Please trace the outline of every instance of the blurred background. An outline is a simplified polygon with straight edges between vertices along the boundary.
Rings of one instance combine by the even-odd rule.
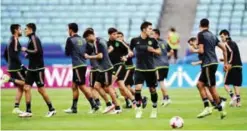
[[[247,62],[247,33],[247,0],[1,0],[1,56],[11,36],[10,29],[10,25],[14,23],[21,24],[23,30],[26,24],[32,22],[37,24],[37,34],[40,38],[42,42],[44,50],[45,63],[47,67],[51,67],[50,72],[51,74],[55,65],[67,65],[71,63],[70,58],[64,55],[64,48],[66,40],[68,36],[67,31],[67,24],[73,22],[78,23],[80,36],[86,27],[92,27],[96,32],[97,36],[108,39],[107,29],[110,27],[115,27],[124,33],[126,41],[129,42],[132,37],[137,37],[140,33],[140,24],[144,21],[149,21],[153,23],[153,27],[161,30],[161,37],[166,40],[170,34],[169,29],[172,27],[176,29],[177,39],[179,40],[178,53],[178,61],[170,61],[176,64],[171,66],[169,74],[170,78],[169,81],[171,86],[178,87],[182,87],[193,86],[198,75],[195,71],[200,72],[200,67],[194,67],[189,64],[197,59],[197,55],[189,53],[187,41],[191,36],[196,36],[199,30],[199,20],[207,17],[210,21],[210,31],[217,35],[221,29],[228,29],[230,32],[234,41],[236,41],[239,47],[243,62]],[[222,86],[224,74],[219,68],[218,84]],[[24,35],[20,40],[21,45],[27,44],[27,39]],[[1,58],[1,66],[4,72],[6,65],[6,61]],[[27,61],[23,59],[23,63],[27,66]],[[244,68],[243,74],[247,74],[246,68]],[[218,55],[222,53],[217,50]],[[247,85],[245,80],[243,84]],[[181,80],[186,81],[181,83]],[[244,81],[246,78],[244,75]]]

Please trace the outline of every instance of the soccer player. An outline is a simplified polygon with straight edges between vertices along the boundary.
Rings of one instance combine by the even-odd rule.
[[[198,49],[198,43],[196,38],[195,37],[191,37],[188,41],[190,48],[191,52],[194,52],[192,51]],[[213,106],[216,108],[216,104],[210,92],[209,91],[209,90],[206,86],[205,88],[207,97],[211,104]],[[203,56],[202,54],[198,54],[198,57],[199,61],[197,61],[190,63],[194,66],[199,65],[201,65],[201,69],[202,68],[202,64]],[[221,103],[222,107],[224,107],[226,102],[226,98],[221,97],[219,98],[223,101]],[[209,109],[211,113],[213,109],[213,108],[214,107],[211,107]]]
[[[141,92],[144,81],[148,85],[151,96],[151,100],[153,104],[153,108],[150,117],[152,118],[156,118],[157,116],[157,107],[158,95],[156,91],[157,82],[156,75],[156,68],[154,63],[154,59],[155,55],[161,55],[161,51],[156,40],[153,38],[148,37],[152,34],[152,23],[146,21],[141,24],[140,30],[141,28],[141,33],[139,37],[134,38],[131,40],[130,49],[133,51],[135,49],[136,55],[136,59],[135,80],[135,97],[137,104],[136,114],[135,118],[141,118],[142,116],[142,109],[140,108],[141,104],[141,98],[142,100]]]
[[[19,56],[21,52],[21,46],[19,42],[19,37],[23,36],[22,35],[22,33],[21,26],[18,24],[13,24],[10,26],[10,30],[12,34],[9,44],[6,48],[4,54],[4,56],[8,64],[8,71],[10,75],[11,76],[6,75],[6,74],[3,76],[4,82],[13,82],[17,88],[16,96],[15,101],[14,109],[13,109],[12,113],[17,114],[21,114],[22,112],[19,108],[21,97],[22,99],[23,91],[24,93],[23,87],[25,83],[25,78],[26,74],[25,73],[26,69],[22,64]]]
[[[99,109],[94,100],[90,89],[86,87],[85,82],[85,76],[87,68],[86,61],[85,57],[84,59],[84,54],[86,51],[86,41],[83,39],[77,34],[78,30],[78,25],[75,23],[71,23],[69,24],[68,25],[68,33],[70,37],[67,39],[66,43],[65,52],[67,56],[71,56],[73,68],[73,80],[72,84],[73,100],[71,108],[64,110],[64,112],[69,113],[77,113],[77,104],[79,96],[79,89],[82,91],[88,100],[91,106],[91,111],[88,113],[93,113]]]
[[[26,35],[29,39],[29,41],[26,49],[24,46],[21,50],[26,53],[26,58],[28,58],[29,62],[28,70],[26,75],[24,88],[26,97],[26,112],[21,113],[19,116],[22,117],[30,117],[32,116],[31,107],[31,87],[35,82],[38,87],[38,91],[42,96],[46,103],[48,107],[49,111],[46,116],[46,117],[50,117],[56,114],[56,112],[52,105],[52,104],[48,95],[44,87],[44,69],[43,51],[40,39],[38,37],[35,33],[36,31],[36,25],[33,23],[29,23],[26,25],[25,32]]]
[[[95,82],[94,87],[98,91],[105,101],[107,106],[107,107],[103,112],[103,113],[107,113],[113,109],[114,109],[115,106],[115,110],[110,114],[118,114],[122,112],[114,90],[112,86],[112,71],[113,67],[109,57],[107,45],[106,41],[100,38],[96,38],[93,30],[86,30],[83,35],[83,36],[87,41],[89,44],[92,43],[89,46],[93,47],[93,53],[89,54],[85,53],[85,55],[84,55],[86,59],[95,59],[97,62],[97,69],[98,73],[96,74],[96,78]],[[106,94],[105,96],[105,92],[108,92],[113,102],[113,104],[112,105],[110,101],[108,101]]]
[[[161,39],[160,37],[160,33],[159,29],[153,29],[153,36],[158,42],[158,44],[161,50],[161,55],[156,55],[155,60],[157,72],[156,71],[158,83],[160,84],[162,95],[163,93],[163,97],[162,106],[166,106],[170,104],[171,102],[171,101],[167,92],[167,90],[165,86],[164,79],[167,79],[167,77],[169,69],[169,62],[168,57],[172,55],[173,55],[173,51],[169,45],[166,41]]]
[[[229,31],[225,30],[221,30],[219,34],[223,43],[224,42],[227,44],[225,44],[227,51],[227,60],[229,64],[229,66],[228,70],[224,70],[226,71],[225,78],[225,89],[229,94],[231,98],[230,105],[232,105],[236,102],[235,101],[237,102],[236,106],[239,107],[241,106],[240,99],[240,87],[242,83],[242,63],[240,53],[237,45],[236,42],[232,41]],[[235,93],[235,95],[234,94],[230,88],[229,85],[233,85]],[[236,97],[234,96],[236,95]]]
[[[202,60],[202,72],[198,81],[197,86],[205,106],[204,110],[196,117],[201,118],[202,118],[210,114],[211,114],[211,112],[209,106],[208,99],[206,93],[205,86],[207,86],[215,101],[216,101],[217,107],[220,113],[220,118],[223,119],[226,115],[226,113],[222,107],[221,102],[222,102],[220,98],[216,89],[216,78],[215,74],[217,70],[218,64],[217,55],[216,57],[215,47],[218,46],[223,51],[224,59],[224,69],[227,69],[227,59],[226,61],[227,54],[225,46],[219,42],[218,38],[209,31],[209,20],[207,19],[202,19],[200,22],[200,28],[201,32],[198,33],[198,49],[193,52],[195,52],[201,54],[202,54],[203,59]]]
[[[135,94],[135,90],[132,88],[131,88],[134,84],[134,77],[135,67],[132,60],[132,57],[128,57],[126,63],[125,61],[126,73],[124,79],[125,86],[127,87],[132,94],[133,95]],[[129,44],[125,42],[124,38],[124,34],[122,32],[118,32],[117,35],[117,39],[122,42],[123,42],[127,45],[129,46]],[[147,104],[147,97],[145,96],[143,96],[142,101],[142,107],[145,108]],[[132,106],[130,102],[129,101],[128,97],[125,98],[126,104],[126,108],[132,108]]]
[[[132,55],[132,53],[129,48],[130,47],[123,42],[117,40],[117,29],[113,28],[109,28],[108,31],[109,36],[108,47],[108,51],[110,59],[113,65],[113,83],[116,81],[117,84],[121,93],[125,98],[127,104],[129,98],[134,106],[136,103],[134,96],[131,93],[126,87],[124,82],[124,78],[126,73],[126,69],[124,63],[126,61],[127,61],[126,55]],[[130,108],[131,104],[126,107]]]

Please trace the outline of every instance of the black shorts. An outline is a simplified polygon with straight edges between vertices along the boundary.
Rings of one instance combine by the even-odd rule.
[[[134,67],[133,69],[128,69],[126,73],[124,81],[125,81],[125,85],[128,86],[133,86],[134,84],[134,78],[133,78],[135,71]]]
[[[32,71],[28,70],[26,75],[25,84],[27,84],[31,86],[32,86],[34,82],[35,82],[38,87],[43,87],[44,85],[44,69],[36,71]]]
[[[157,87],[157,84],[156,71],[149,71],[145,72],[139,71],[135,71],[135,76],[134,74],[135,78],[135,85],[140,84],[144,84],[142,83],[146,82],[148,88],[149,87]]]
[[[214,64],[216,65],[211,65],[204,67],[202,67],[201,76],[200,74],[199,81],[204,83],[205,85],[210,87],[211,86],[215,86],[216,84],[216,73],[218,65]]]
[[[115,65],[113,70],[112,74],[117,77],[116,81],[124,80],[126,72],[126,70],[125,65],[119,64],[121,65]]]
[[[90,80],[90,87],[94,87],[98,73],[100,72],[96,71],[90,71],[89,82]]]
[[[78,85],[81,86],[79,85],[84,85],[85,83],[86,76],[85,78],[87,67],[79,67],[74,69],[73,70],[73,82]]]
[[[226,71],[225,78],[225,85],[231,85],[238,86],[242,86],[242,68],[231,68],[227,73]]]
[[[25,80],[26,75],[25,71],[27,70],[21,69],[20,71],[14,72],[9,72],[11,78],[18,80],[26,81]],[[17,86],[19,84],[13,83]]]
[[[100,83],[102,87],[108,86],[112,84],[112,70],[108,70],[110,71],[102,72],[98,72],[96,76],[96,82],[99,82]]]
[[[158,81],[162,81],[167,78],[168,74],[169,68],[160,68],[162,69],[158,69],[156,72],[157,79]]]

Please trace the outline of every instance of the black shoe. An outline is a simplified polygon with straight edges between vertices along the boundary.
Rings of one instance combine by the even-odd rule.
[[[147,98],[145,95],[142,100],[142,107],[143,109],[146,108],[148,99]]]
[[[125,108],[128,109],[132,108],[132,105],[130,104],[128,105],[126,105]]]

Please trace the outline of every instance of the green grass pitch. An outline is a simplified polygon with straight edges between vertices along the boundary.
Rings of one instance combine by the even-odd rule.
[[[196,116],[202,109],[203,105],[196,88],[182,88],[170,89],[169,93],[173,103],[167,107],[161,107],[159,102],[158,113],[158,119],[150,119],[149,117],[151,110],[151,101],[149,100],[147,108],[143,112],[143,119],[134,119],[135,113],[134,109],[123,109],[122,113],[118,115],[103,114],[99,113],[93,114],[88,114],[89,109],[89,105],[82,94],[79,100],[78,109],[79,110],[78,114],[66,114],[62,111],[71,106],[72,98],[72,94],[70,89],[66,88],[67,89],[46,89],[58,113],[52,118],[46,118],[44,117],[48,109],[42,98],[34,88],[32,91],[32,105],[33,117],[26,119],[20,118],[16,115],[12,114],[12,111],[14,103],[14,96],[16,91],[13,89],[1,89],[1,129],[4,130],[76,130],[161,130],[170,129],[169,122],[170,118],[174,116],[181,116],[184,120],[185,123],[183,129],[191,130],[195,129],[206,130],[247,130],[247,88],[242,88],[241,91],[242,107],[238,108],[234,108],[227,106],[226,109],[228,113],[227,117],[223,120],[219,120],[219,113],[215,110],[212,115],[202,119],[197,119]],[[227,105],[229,100],[229,97],[222,87],[218,89],[221,95],[228,98]],[[150,98],[147,88],[142,93]],[[24,96],[21,105],[21,109],[25,109],[24,100]],[[159,90],[159,100],[162,98]],[[120,99],[122,105],[124,105],[123,99]],[[102,100],[102,105],[105,105]]]

